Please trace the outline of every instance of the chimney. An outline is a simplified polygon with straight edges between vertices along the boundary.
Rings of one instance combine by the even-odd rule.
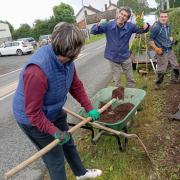
[[[111,0],[109,0],[109,7],[111,4]]]
[[[107,11],[107,4],[105,4],[105,11]]]

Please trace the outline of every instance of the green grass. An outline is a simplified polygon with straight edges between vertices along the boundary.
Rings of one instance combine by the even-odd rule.
[[[99,35],[90,35],[90,36],[89,40],[87,37],[85,43],[85,44],[89,44],[95,41],[105,38],[105,35],[103,34]]]

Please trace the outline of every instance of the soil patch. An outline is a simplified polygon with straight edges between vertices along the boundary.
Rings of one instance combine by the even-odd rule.
[[[118,123],[116,122],[120,121],[133,109],[134,105],[130,103],[123,103],[125,104],[120,104],[120,105],[113,109],[110,108],[112,107],[109,108],[101,114],[101,116],[99,120],[100,122],[111,123],[111,124],[114,123]],[[104,104],[101,104],[101,108],[103,105]]]
[[[124,99],[124,87],[118,87],[118,88],[113,90],[112,93],[112,100],[113,98]]]

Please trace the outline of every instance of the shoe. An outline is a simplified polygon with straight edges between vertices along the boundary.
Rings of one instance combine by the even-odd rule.
[[[178,80],[172,80],[170,81],[172,85],[173,84],[179,84],[180,83],[180,79],[176,79]]]
[[[160,84],[155,84],[155,88],[154,86],[155,90],[160,90]]]
[[[87,171],[84,175],[80,176],[76,176],[76,180],[83,180],[89,178],[95,178],[101,176],[102,172],[101,170],[97,169],[87,169]]]

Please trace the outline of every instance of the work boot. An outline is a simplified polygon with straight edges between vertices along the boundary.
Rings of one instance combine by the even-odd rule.
[[[155,90],[160,90],[160,84],[155,83],[155,87],[154,85]]]
[[[155,90],[159,90],[160,89],[160,85],[163,81],[164,77],[164,74],[162,73],[157,73],[156,79],[155,82]]]
[[[87,171],[84,175],[80,176],[76,176],[76,180],[84,180],[89,178],[93,178],[93,179],[97,177],[101,176],[102,172],[101,170],[97,169],[87,169]]]
[[[173,69],[172,74],[171,83],[176,84],[180,83],[180,79],[179,78],[180,74],[179,69]]]
[[[157,84],[161,84],[162,83],[164,78],[164,74],[162,73],[157,73],[156,79],[155,83]]]

